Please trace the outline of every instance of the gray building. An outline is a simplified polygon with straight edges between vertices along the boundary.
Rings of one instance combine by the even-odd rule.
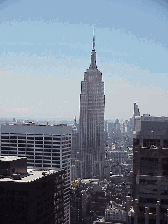
[[[133,205],[135,213],[134,216],[134,223],[150,223],[150,224],[154,223],[159,224],[168,222],[168,157],[168,117],[154,117],[149,115],[135,116],[135,128],[133,140],[133,199],[134,205]]]
[[[64,125],[56,125],[52,126],[44,125],[36,125],[33,123],[29,123],[25,124],[21,123],[22,124],[6,125],[1,125],[1,155],[19,156],[26,156],[27,158],[28,167],[51,168],[60,168],[65,170],[64,191],[64,223],[70,223],[70,173],[71,163],[70,159],[71,155],[71,143],[72,127]]]
[[[108,122],[108,133],[109,133],[113,132],[115,127],[114,128],[114,123]]]
[[[72,127],[72,140],[71,157],[71,180],[74,180],[78,178],[79,177],[80,177],[82,176],[77,174],[79,171],[78,166],[76,166],[77,160],[79,159],[78,156],[80,154],[79,145],[79,138],[78,125],[76,122],[76,117],[75,117],[73,126]]]
[[[132,119],[133,123],[133,132],[135,129],[135,116],[140,116],[140,113],[137,102],[134,103],[133,111],[133,115]]]
[[[84,74],[84,79],[81,83],[80,106],[79,132],[80,136],[80,144],[81,154],[83,161],[83,178],[88,178],[97,177],[101,178],[103,176],[103,172],[104,148],[104,116],[105,102],[104,87],[104,83],[102,80],[102,73],[97,69],[96,60],[95,41],[95,37],[93,37],[93,48],[91,54],[91,63],[89,68]]]

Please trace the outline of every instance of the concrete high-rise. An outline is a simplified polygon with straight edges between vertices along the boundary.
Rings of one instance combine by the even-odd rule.
[[[79,132],[80,137],[79,138],[80,143],[81,155],[83,162],[83,178],[91,178],[95,177],[100,178],[103,176],[104,144],[104,118],[105,102],[104,87],[104,83],[102,80],[102,73],[97,69],[96,60],[95,41],[95,37],[93,37],[93,48],[91,54],[91,63],[89,68],[84,74],[84,79],[81,83],[80,106]]]
[[[133,109],[133,115],[132,120],[133,132],[135,129],[135,116],[140,116],[140,112],[138,106],[138,105],[135,101]]]
[[[71,156],[71,180],[74,180],[81,176],[82,175],[77,175],[78,171],[78,167],[75,165],[77,165],[76,162],[77,164],[78,155],[80,150],[79,149],[79,136],[78,127],[77,127],[78,125],[76,121],[76,117],[75,117],[73,126],[72,127],[72,141]]]
[[[28,167],[37,168],[60,168],[65,170],[64,181],[64,223],[70,223],[70,186],[71,150],[72,127],[64,125],[56,125],[52,126],[46,125],[37,125],[33,123],[20,123],[12,125],[1,125],[1,155],[18,156],[26,156],[28,163]]]

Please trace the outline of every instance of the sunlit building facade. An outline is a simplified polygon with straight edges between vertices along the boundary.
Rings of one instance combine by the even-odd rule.
[[[28,167],[37,168],[60,168],[65,170],[64,181],[64,224],[70,224],[70,186],[71,170],[70,172],[71,164],[71,145],[72,131],[72,127],[64,125],[56,125],[52,126],[46,125],[37,125],[33,123],[20,123],[22,124],[8,125],[1,125],[1,155],[14,156],[27,156],[27,161]]]
[[[104,87],[104,83],[102,80],[102,73],[97,69],[96,60],[95,41],[95,37],[93,37],[93,48],[91,54],[91,63],[89,68],[84,74],[84,79],[81,83],[80,106],[79,132],[80,136],[80,143],[81,155],[83,162],[83,178],[91,178],[95,177],[100,178],[103,176],[104,154],[104,118],[105,102]]]

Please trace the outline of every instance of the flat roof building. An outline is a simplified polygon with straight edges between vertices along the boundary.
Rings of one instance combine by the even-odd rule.
[[[27,170],[27,158],[21,158],[2,156],[0,158],[0,219],[0,223],[11,224],[9,223],[24,224],[44,224],[48,223],[52,224],[59,224],[64,222],[64,196],[63,198],[64,190],[64,171],[59,169],[51,170],[45,170],[41,169],[37,170]],[[18,168],[20,165],[20,171]],[[4,172],[6,168],[6,173]]]
[[[54,168],[65,169],[64,182],[64,224],[70,224],[70,184],[71,152],[72,127],[65,125],[37,125],[33,123],[17,123],[12,125],[1,125],[1,155],[13,156],[17,156],[21,157],[26,156],[29,169],[30,168],[48,168],[50,169]]]

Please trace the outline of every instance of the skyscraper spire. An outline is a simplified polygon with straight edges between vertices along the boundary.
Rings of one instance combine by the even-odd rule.
[[[95,44],[95,39],[94,30],[93,32],[93,45],[91,55],[91,63],[89,68],[92,69],[97,69],[96,62],[96,57]]]
[[[93,46],[92,50],[95,50],[95,38],[94,29],[93,31]]]

